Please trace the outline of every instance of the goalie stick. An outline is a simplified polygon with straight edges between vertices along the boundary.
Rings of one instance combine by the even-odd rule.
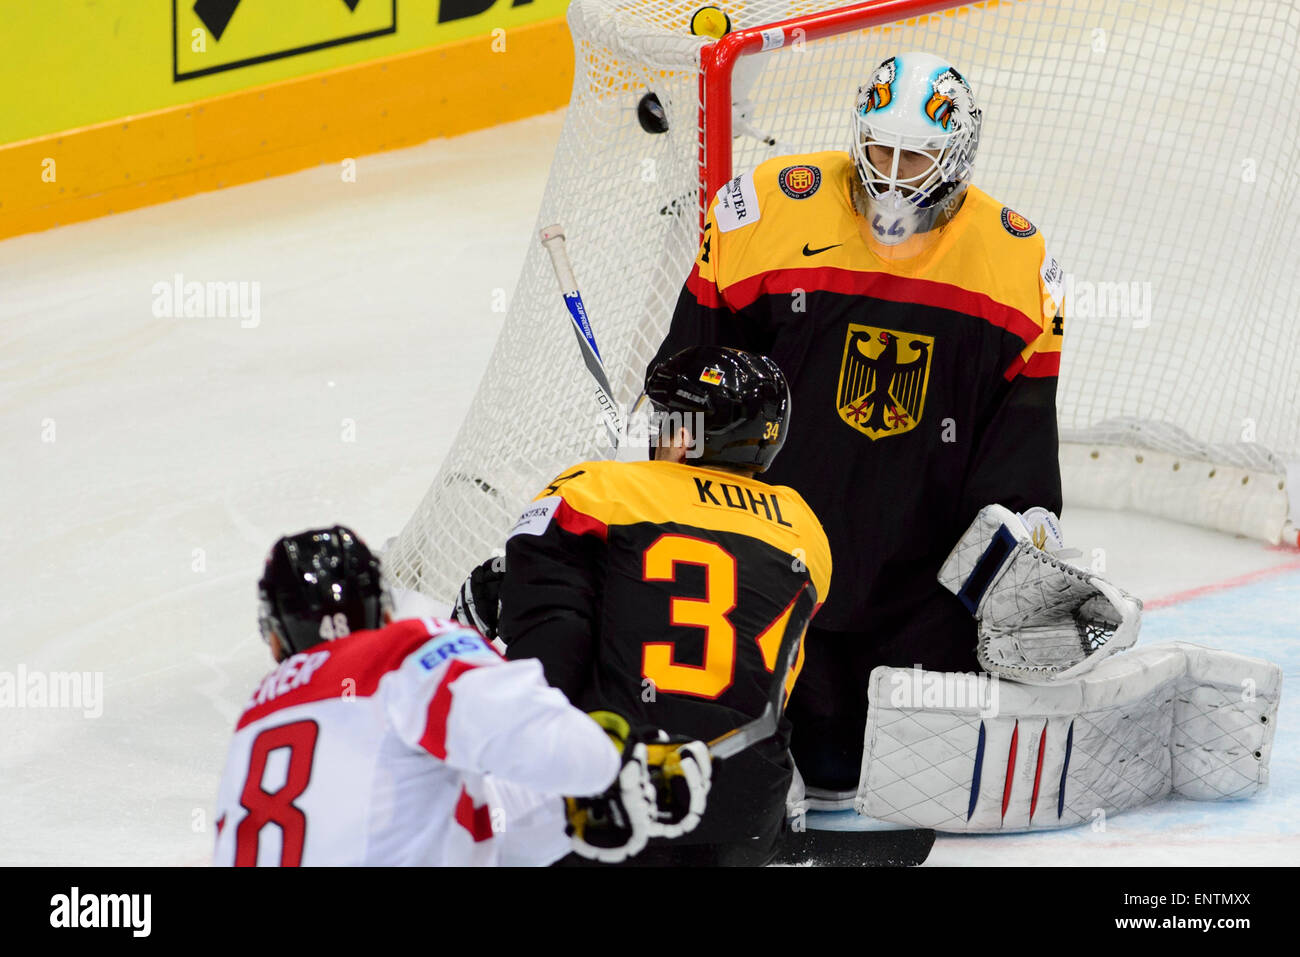
[[[542,229],[540,235],[542,245],[549,253],[565,304],[571,317],[584,363],[596,382],[595,400],[604,417],[605,425],[610,434],[613,451],[617,452],[623,430],[622,414],[615,400],[576,279],[565,246],[565,235],[559,223]]]

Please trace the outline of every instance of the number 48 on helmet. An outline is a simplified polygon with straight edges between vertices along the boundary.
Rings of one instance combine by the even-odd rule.
[[[386,614],[391,616],[392,602],[382,576],[379,560],[351,530],[341,525],[282,537],[271,548],[259,586],[259,630],[269,645],[274,634],[281,649],[277,661],[325,641],[347,636],[353,632],[383,627]]]

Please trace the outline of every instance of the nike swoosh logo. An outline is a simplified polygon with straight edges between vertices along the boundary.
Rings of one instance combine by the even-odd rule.
[[[836,244],[816,249],[810,249],[807,243],[805,244],[802,251],[804,256],[813,256],[831,249],[836,248],[843,244]]]

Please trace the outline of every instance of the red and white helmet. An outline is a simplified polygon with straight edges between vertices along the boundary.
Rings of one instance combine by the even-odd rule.
[[[952,66],[933,54],[914,52],[889,57],[874,70],[868,82],[859,88],[854,118],[853,153],[858,173],[867,191],[871,228],[879,243],[892,246],[934,227],[942,213],[958,202],[969,181],[979,140],[981,116],[968,81]],[[931,163],[918,175],[899,178],[899,159],[903,151],[927,154]],[[887,147],[890,159],[884,169],[871,163],[868,146]]]

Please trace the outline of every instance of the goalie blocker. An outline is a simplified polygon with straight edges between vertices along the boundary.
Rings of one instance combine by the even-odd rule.
[[[896,823],[951,832],[998,832],[1061,828],[1089,822],[1096,815],[1145,805],[1172,793],[1199,800],[1245,799],[1266,785],[1280,692],[1281,668],[1269,662],[1183,643],[1168,643],[1118,655],[1137,641],[1141,602],[1102,578],[1042,550],[1016,514],[997,505],[984,508],[944,563],[938,579],[967,605],[978,621],[978,659],[988,674],[954,674],[878,666],[871,674],[862,771],[854,804],[859,813]]]

